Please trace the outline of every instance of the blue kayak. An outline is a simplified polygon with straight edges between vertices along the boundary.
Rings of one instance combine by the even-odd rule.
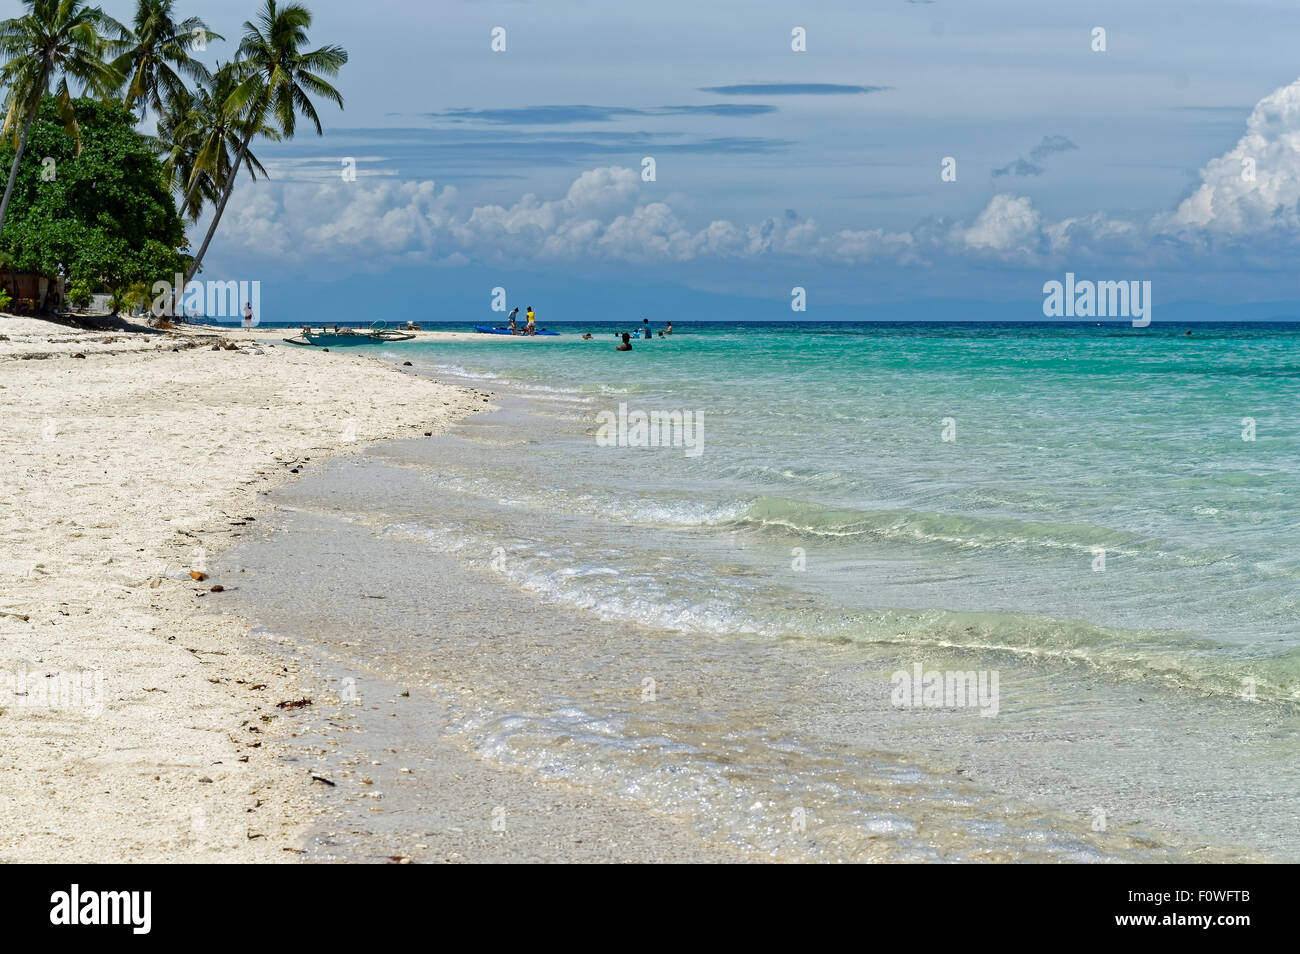
[[[504,335],[511,335],[512,333],[508,327],[499,327],[475,326],[474,330],[478,333]],[[541,330],[534,333],[537,336],[559,336],[559,332],[547,330]]]

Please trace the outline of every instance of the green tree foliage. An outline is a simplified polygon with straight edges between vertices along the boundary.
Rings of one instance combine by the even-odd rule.
[[[29,135],[28,148],[21,161],[4,234],[4,244],[17,268],[54,276],[61,266],[67,275],[99,289],[117,290],[136,282],[174,281],[175,272],[184,272],[188,261],[181,251],[188,243],[161,165],[148,140],[134,130],[135,116],[127,106],[84,99],[72,102],[81,131],[81,148],[65,133],[63,118],[52,96],[45,100]],[[13,147],[0,145],[0,164],[12,161]]]
[[[75,308],[84,309],[90,306],[93,300],[93,289],[89,282],[81,279],[73,280],[68,286],[67,291],[68,302]]]
[[[26,15],[0,22],[0,55],[6,60],[0,71],[0,81],[6,90],[3,136],[12,138],[17,152],[10,156],[9,177],[4,195],[0,202],[0,227],[2,231],[29,130],[41,104],[54,83],[54,96],[68,134],[79,138],[69,81],[81,82],[83,91],[106,94],[121,83],[121,76],[103,58],[110,48],[106,31],[126,31],[97,7],[90,7],[82,0],[25,0]]]

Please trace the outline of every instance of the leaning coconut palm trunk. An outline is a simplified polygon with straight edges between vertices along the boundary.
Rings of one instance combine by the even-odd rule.
[[[182,211],[196,222],[205,203],[218,204],[232,165],[232,155],[238,153],[246,135],[250,143],[255,138],[279,139],[277,130],[265,125],[257,126],[247,120],[248,106],[256,85],[242,80],[229,64],[221,64],[209,79],[198,84],[192,94],[188,92],[177,98],[160,118],[156,143],[172,190],[182,197]],[[246,147],[244,161],[252,177],[265,176],[266,171],[251,150]]]
[[[330,100],[342,108],[342,95],[323,77],[335,77],[349,58],[341,47],[332,45],[308,52],[300,51],[308,42],[307,31],[313,21],[310,11],[295,2],[280,8],[274,0],[266,0],[266,6],[256,23],[245,21],[245,32],[238,50],[240,70],[256,88],[256,94],[250,101],[248,120],[250,128],[243,138],[207,233],[191,264],[186,280],[186,286],[198,272],[237,180],[237,175],[246,157],[251,140],[269,119],[274,122],[283,138],[293,138],[299,113],[312,122],[319,136],[324,132],[309,93]]]
[[[232,166],[231,153],[243,154],[251,176],[266,175],[265,170],[250,151],[249,146],[254,138],[280,139],[278,132],[250,115],[261,89],[257,75],[240,77],[241,65],[223,63],[209,81],[198,84],[184,119],[183,137],[194,137],[194,149],[186,193],[187,207],[195,203],[196,192],[202,188],[214,205],[219,204],[221,191],[228,181]]]
[[[210,244],[234,188],[237,176],[248,149],[249,142],[247,137],[242,145],[228,176],[228,180],[215,209],[212,222],[186,276],[185,286],[193,279]]]
[[[16,182],[17,175],[25,150],[30,129],[39,110],[40,98],[34,98],[27,110],[19,131],[15,154],[9,173],[6,187],[0,205],[0,232],[4,231],[3,226]],[[39,86],[43,89],[47,78],[47,73],[43,72],[40,78]],[[15,104],[19,98],[15,96]]]

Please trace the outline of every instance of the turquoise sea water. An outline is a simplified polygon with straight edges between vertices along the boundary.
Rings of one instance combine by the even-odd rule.
[[[671,448],[590,448],[592,470],[498,490],[555,509],[583,508],[636,524],[712,527],[718,534],[740,534],[766,552],[782,584],[814,581],[819,594],[854,607],[924,614],[927,638],[1078,657],[1122,676],[1156,673],[1188,689],[1237,695],[1251,678],[1258,698],[1296,700],[1300,689],[1300,415],[1300,329],[1288,325],[1130,328],[1092,325],[694,326],[616,354],[609,329],[592,328],[596,339],[421,345],[418,355],[441,372],[520,383],[540,395],[571,400],[573,421],[593,430],[600,410],[690,411],[703,420],[703,451],[696,458]],[[873,638],[898,627],[888,616],[876,626],[856,620],[839,636]],[[790,577],[791,549],[806,550],[807,578]]]
[[[614,334],[628,325],[570,327],[557,339],[413,342],[381,351],[421,372],[495,392],[501,411],[471,419],[444,438],[391,447],[376,470],[342,479],[385,484],[391,502],[356,504],[351,513],[394,544],[452,557],[512,592],[575,613],[572,632],[551,626],[502,648],[509,663],[444,646],[437,660],[467,684],[489,687],[494,703],[465,707],[450,731],[485,757],[602,788],[691,819],[701,830],[779,855],[789,848],[791,810],[817,818],[799,851],[821,858],[1068,860],[1300,856],[1294,821],[1300,798],[1300,588],[1300,328],[1290,325],[1133,327],[1086,325],[691,325],[618,354]],[[999,675],[996,707],[899,701],[893,676],[916,669]],[[692,415],[697,446],[606,446],[600,422],[636,412]],[[599,621],[619,650],[591,651],[582,619]]]

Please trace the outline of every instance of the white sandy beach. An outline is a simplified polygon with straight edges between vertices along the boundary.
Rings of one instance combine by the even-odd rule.
[[[256,497],[331,455],[357,450],[367,441],[435,432],[485,404],[488,396],[430,381],[375,357],[281,345],[282,329],[223,334],[241,350],[213,350],[213,329],[189,329],[163,335],[75,330],[46,322],[4,316],[0,318],[0,456],[5,462],[0,514],[0,725],[5,741],[0,767],[0,862],[292,861],[298,857],[308,829],[322,811],[308,769],[282,759],[292,748],[276,706],[305,696],[298,665],[251,637],[247,620],[195,610],[221,599],[219,578],[193,579],[223,547],[258,528],[256,518],[271,505]],[[587,793],[557,793],[447,746],[430,786],[446,785],[465,819],[486,819],[505,785],[521,804],[564,807],[563,827],[617,831],[633,857],[645,858],[645,845],[674,848],[673,857],[703,860],[728,857],[667,820],[650,818],[621,802]],[[498,843],[475,857],[482,833],[434,844],[439,860],[560,860],[585,854],[548,838],[545,822],[536,841],[513,850]]]
[[[252,648],[242,621],[196,614],[190,609],[217,583],[188,576],[260,511],[254,496],[291,477],[292,466],[370,440],[439,427],[465,413],[483,398],[399,372],[367,358],[282,347],[212,352],[211,341],[188,333],[160,336],[75,331],[29,319],[2,318],[0,322],[0,397],[5,486],[0,501],[0,535],[6,540],[0,563],[0,658],[4,683],[0,711],[6,740],[0,786],[7,809],[0,824],[0,857],[7,861],[75,861],[217,859],[246,862],[285,859],[314,811],[305,788],[274,760],[258,717],[295,698],[294,674]],[[244,816],[235,831],[214,821],[230,818],[233,806]]]

